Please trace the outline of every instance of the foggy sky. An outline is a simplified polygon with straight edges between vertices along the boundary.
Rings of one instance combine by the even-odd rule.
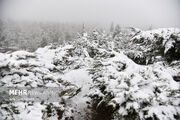
[[[48,21],[62,22],[85,23],[90,23],[88,24],[94,23],[104,25],[108,25],[112,22],[117,23],[123,26],[132,26],[142,28],[151,26],[155,28],[160,27],[180,27],[180,0],[1,0],[0,5],[1,15],[0,17],[6,19],[8,18],[16,20],[25,20]]]

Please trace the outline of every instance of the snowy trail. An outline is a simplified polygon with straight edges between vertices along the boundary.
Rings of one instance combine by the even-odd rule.
[[[74,113],[75,120],[82,119],[86,119],[83,117],[87,117],[87,113],[88,113],[87,109],[88,105],[87,102],[90,101],[90,98],[86,96],[89,92],[90,86],[92,85],[92,81],[87,71],[85,70],[87,69],[81,69],[77,70],[74,70],[67,73],[62,77],[63,79],[69,81],[73,84],[74,84],[79,87],[81,88],[81,90],[77,95],[70,99],[69,99],[66,101],[69,107],[70,106],[76,108],[76,111]]]

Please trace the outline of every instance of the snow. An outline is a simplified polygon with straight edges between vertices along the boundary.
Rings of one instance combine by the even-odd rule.
[[[164,46],[164,55],[167,54],[167,53],[170,49],[175,47],[175,45],[179,38],[175,39],[177,38],[173,38],[173,35],[178,36],[180,35],[180,29],[178,28],[159,28],[159,29],[144,31],[139,32],[137,36],[136,34],[132,39],[133,40],[143,40],[143,43],[147,43],[148,45],[149,40],[153,46],[152,42],[153,43],[155,43],[159,41],[159,48],[160,46]],[[138,45],[142,48],[140,49],[143,49],[143,47],[141,43]],[[145,49],[143,50],[147,50],[148,52],[148,48],[147,48]],[[162,45],[161,44],[162,41]]]
[[[43,113],[40,111],[46,107],[44,106],[39,103],[34,103],[34,105],[32,106],[25,107],[28,105],[23,105],[26,103],[22,103],[20,102],[15,104],[17,105],[15,106],[20,106],[19,111],[20,109],[20,115],[18,115],[18,119],[21,120],[32,120],[33,117],[34,120],[38,120],[42,119]]]
[[[122,53],[114,53],[116,57],[104,59],[106,58],[101,58],[101,64],[103,64],[99,67],[92,68],[93,70],[97,69],[100,70],[92,74],[95,74],[93,79],[97,85],[94,86],[93,89],[99,89],[98,85],[101,86],[106,86],[105,92],[101,92],[106,96],[106,92],[111,93],[113,93],[114,97],[114,98],[109,101],[108,106],[115,102],[115,105],[119,105],[126,104],[120,107],[125,107],[119,109],[119,114],[122,115],[128,115],[128,111],[131,109],[135,109],[140,115],[143,111],[139,108],[144,108],[144,109],[149,106],[144,106],[140,105],[146,102],[147,102],[152,109],[158,110],[155,106],[160,104],[161,102],[172,107],[169,103],[173,103],[176,102],[177,98],[176,96],[170,96],[175,99],[169,99],[169,93],[167,92],[174,91],[178,92],[180,88],[180,84],[173,80],[171,72],[173,71],[177,71],[177,69],[167,69],[166,67],[159,65],[161,64],[156,64],[147,66],[139,65],[136,64],[126,56]],[[165,115],[162,117],[157,115],[158,118],[162,120],[170,118],[170,119],[174,119],[174,117],[170,116],[170,117]],[[155,114],[159,114],[155,112],[157,111],[151,111],[153,116]],[[117,69],[117,66],[121,66],[121,69]],[[156,91],[156,88],[160,90],[160,92]],[[106,98],[105,96],[102,101],[104,100],[105,102]],[[122,65],[125,65],[125,68],[123,69]],[[178,113],[179,115],[179,111],[174,110]],[[97,75],[103,77],[96,77]],[[145,116],[141,115],[143,119]],[[164,109],[168,109],[168,106],[167,108]],[[174,108],[176,108],[175,105]]]
[[[11,53],[0,53],[0,86],[5,87],[9,86],[14,87],[36,87],[40,86],[47,87],[58,87],[62,89],[60,96],[60,101],[52,102],[53,103],[45,102],[44,104],[34,101],[31,105],[27,102],[13,102],[9,104],[0,104],[0,118],[4,119],[6,115],[10,119],[14,118],[18,120],[28,120],[32,119],[39,120],[43,119],[52,120],[58,119],[59,116],[58,109],[60,109],[62,113],[61,119],[64,120],[72,117],[76,120],[81,120],[93,118],[92,113],[97,110],[92,109],[93,103],[97,101],[96,109],[104,103],[106,105],[102,107],[112,106],[115,111],[115,115],[113,114],[114,119],[123,119],[131,117],[131,112],[135,111],[137,115],[136,117],[141,120],[150,118],[153,119],[157,118],[160,120],[175,120],[175,116],[180,115],[180,110],[179,106],[180,102],[180,96],[179,92],[180,88],[180,84],[173,79],[173,76],[178,74],[180,71],[179,66],[175,65],[180,61],[173,61],[171,65],[163,61],[159,62],[155,62],[149,65],[140,65],[135,63],[135,62],[125,55],[123,50],[119,49],[119,51],[112,49],[110,46],[106,45],[108,39],[102,39],[103,46],[90,39],[88,34],[70,45],[60,46],[55,47],[51,45],[39,49],[32,53],[25,51],[18,51]],[[133,39],[143,37],[146,39],[154,39],[155,35],[156,34],[165,38],[169,39],[171,34],[179,32],[179,29],[169,28],[171,29],[161,29],[149,31],[141,31],[139,35],[136,35]],[[172,40],[166,42],[167,47],[164,52],[166,53],[173,45]],[[15,114],[12,109],[13,105],[19,112],[19,114]],[[9,112],[2,108],[5,107],[10,110]],[[137,56],[141,57],[142,54],[138,52]],[[96,51],[93,55],[90,55],[93,50]],[[98,34],[98,37],[106,36]],[[100,98],[96,101],[92,101],[96,98]],[[48,111],[50,106],[51,112]],[[111,44],[115,44],[112,40]]]
[[[168,50],[170,50],[173,46],[174,48],[175,41],[173,40],[169,40],[168,42],[167,40],[165,47],[164,54],[166,54]]]
[[[67,73],[62,77],[63,79],[68,81],[75,85],[82,90],[76,95],[76,96],[69,100],[67,100],[67,104],[68,104],[77,110],[75,111],[74,116],[74,117],[76,120],[81,119],[85,119],[86,114],[85,113],[87,112],[85,112],[87,108],[87,101],[91,100],[89,99],[91,98],[87,97],[87,92],[88,94],[91,86],[92,81],[86,69],[80,69],[78,70],[74,70]],[[77,115],[80,113],[81,113],[81,116]],[[82,115],[83,117],[81,117]]]
[[[169,38],[171,34],[175,33],[179,33],[180,31],[180,29],[178,28],[161,28],[157,29],[145,31],[142,31],[139,33],[140,34],[131,39],[136,39],[134,38],[138,39],[142,37],[146,38],[144,39],[148,39],[153,40],[154,39],[154,35],[157,35],[166,39],[168,39]]]

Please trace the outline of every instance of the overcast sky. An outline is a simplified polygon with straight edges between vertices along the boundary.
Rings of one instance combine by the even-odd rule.
[[[141,28],[151,26],[155,28],[160,27],[180,27],[180,0],[1,0],[0,5],[1,14],[0,18],[9,18],[17,20],[30,20],[47,21],[66,22],[89,23],[93,23],[105,25],[112,23],[110,22],[118,23],[123,26],[133,26]]]

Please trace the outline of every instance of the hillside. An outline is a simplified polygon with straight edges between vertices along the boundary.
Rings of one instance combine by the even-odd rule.
[[[10,53],[0,53],[0,87],[3,88],[12,87],[23,88],[23,87],[32,89],[39,88],[45,89],[50,88],[54,89],[59,89],[59,95],[54,101],[42,100],[41,97],[36,99],[36,101],[12,101],[7,99],[3,99],[3,92],[1,92],[0,113],[0,119],[5,120],[32,120],[86,120],[176,120],[180,119],[180,56],[180,29],[170,28],[165,28],[148,31],[135,31],[130,34],[126,35],[127,40],[123,39],[122,33],[118,33],[114,36],[103,33],[94,32],[93,35],[87,33],[82,36],[73,42],[62,45],[49,45],[42,48],[38,48],[35,52],[17,51]]]

